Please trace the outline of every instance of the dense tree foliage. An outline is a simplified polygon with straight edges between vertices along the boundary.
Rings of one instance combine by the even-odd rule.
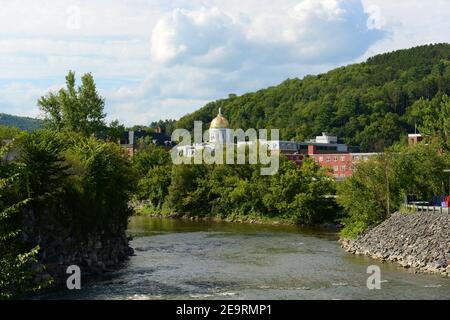
[[[329,221],[333,221],[336,217],[336,211],[332,200],[324,197],[333,193],[334,180],[327,175],[325,170],[317,166],[313,160],[307,160],[301,169],[284,157],[280,158],[280,167],[278,173],[272,176],[263,176],[260,172],[260,165],[252,165],[248,164],[240,165],[219,164],[209,165],[205,164],[197,165],[192,164],[172,165],[162,149],[157,147],[140,151],[133,161],[140,177],[138,190],[137,194],[140,200],[149,200],[149,207],[145,209],[153,213],[157,212],[174,213],[191,216],[209,216],[230,219],[237,218],[246,220],[255,219],[268,219],[275,218],[307,225]]]
[[[438,143],[441,148],[446,151],[450,151],[449,131],[450,129],[450,99],[447,95],[443,94],[442,95],[438,95],[431,100],[422,99],[413,105],[412,113],[419,116],[424,120],[419,130],[425,135],[426,140],[431,143]]]
[[[0,126],[8,126],[31,132],[40,128],[43,126],[43,122],[41,120],[28,117],[23,117],[0,113]]]
[[[119,120],[115,120],[110,123],[108,129],[107,127],[107,132],[106,136],[108,140],[115,142],[119,141],[122,138],[125,131],[125,126],[118,121]]]
[[[225,99],[212,102],[197,111],[182,118],[175,124],[179,128],[192,129],[194,120],[200,120],[207,124],[215,117],[219,106],[234,128],[280,128],[281,138],[286,140],[295,139],[301,140],[315,136],[325,131],[343,138],[348,145],[361,146],[362,151],[380,151],[398,141],[402,135],[413,131],[415,126],[422,126],[427,119],[415,115],[412,106],[421,99],[430,100],[443,94],[450,95],[450,44],[439,44],[419,47],[376,56],[363,63],[346,66],[317,76],[307,76],[302,79],[290,79],[277,86],[240,96],[232,95]]]
[[[15,136],[2,150],[2,155],[14,150],[15,156],[7,161],[3,156],[0,165],[0,265],[0,298],[9,298],[40,289],[45,283],[36,282],[33,277],[38,270],[33,269],[39,256],[39,243],[24,243],[21,228],[23,224],[24,210],[30,210],[45,226],[50,224],[55,228],[66,228],[73,238],[83,242],[89,234],[100,234],[108,236],[126,228],[128,218],[132,212],[128,205],[135,185],[135,175],[130,162],[118,145],[75,133],[39,130],[31,134],[22,133]],[[13,133],[9,130],[0,131],[7,137]],[[37,230],[43,226],[32,225]]]
[[[160,210],[165,199],[171,180],[171,159],[169,153],[161,147],[154,145],[150,138],[146,137],[138,141],[139,151],[136,156],[132,158],[133,168],[139,178],[135,197],[139,200],[148,200],[153,208],[156,210]]]
[[[406,117],[419,123],[419,128],[424,136],[424,141],[416,145],[403,145],[399,143],[387,149],[385,153],[371,159],[367,162],[358,164],[352,176],[338,186],[338,202],[345,210],[347,214],[344,224],[343,235],[350,238],[356,236],[368,228],[372,227],[381,222],[393,212],[400,209],[406,195],[411,194],[426,202],[431,202],[434,196],[448,194],[448,174],[443,171],[450,167],[450,147],[449,142],[450,118],[450,97],[440,91],[432,98],[422,98],[416,101],[406,112]],[[446,69],[447,63],[438,64],[441,74]]]
[[[148,126],[142,125],[135,125],[129,128],[131,130],[138,131],[140,130],[152,132],[156,130],[155,129],[159,128],[159,129],[170,137],[172,133],[175,128],[176,122],[177,121],[172,119],[168,119],[166,120],[160,120],[151,122]]]
[[[18,296],[28,292],[34,292],[45,286],[49,282],[37,282],[33,280],[38,270],[34,267],[37,261],[38,246],[28,248],[21,240],[22,235],[21,230],[22,226],[21,211],[29,202],[29,198],[20,196],[20,179],[23,178],[24,166],[20,164],[10,162],[5,160],[6,155],[11,152],[11,144],[6,145],[2,143],[0,150],[0,299],[6,299]],[[18,131],[7,128],[0,127],[0,135],[2,139],[11,139],[18,135]]]
[[[397,145],[387,150],[385,154],[373,157],[369,161],[358,164],[353,176],[338,184],[338,203],[345,209],[347,216],[344,220],[343,236],[351,238],[359,234],[365,230],[380,223],[392,213],[400,209],[405,195],[412,194],[425,201],[431,201],[435,195],[443,195],[447,193],[448,183],[448,175],[442,171],[450,166],[450,160],[447,154],[442,154],[438,145],[421,143],[415,146],[405,146]]]
[[[81,79],[81,86],[76,87],[75,73],[70,71],[66,77],[66,88],[62,88],[57,93],[51,92],[39,99],[38,104],[41,109],[45,114],[45,121],[48,127],[52,129],[79,133],[87,136],[92,134],[101,135],[105,129],[104,99],[98,93],[93,77],[90,73],[83,75]]]

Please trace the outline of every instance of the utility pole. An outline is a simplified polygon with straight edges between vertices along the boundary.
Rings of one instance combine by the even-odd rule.
[[[450,196],[450,169],[445,169],[447,170],[442,170],[444,171],[442,172],[449,173],[449,193],[448,193]]]
[[[388,163],[386,162],[386,176],[387,192],[387,212],[388,218],[390,215],[390,189],[389,180],[388,167]],[[386,161],[386,158],[385,160]]]
[[[386,154],[382,154],[381,157],[382,161],[383,159],[385,170],[386,188],[386,201],[387,217],[391,216],[390,215],[390,192],[389,173],[389,165],[388,160]]]

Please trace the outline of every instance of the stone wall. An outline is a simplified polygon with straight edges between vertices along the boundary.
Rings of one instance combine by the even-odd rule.
[[[388,219],[376,227],[366,232],[353,241],[345,240],[341,240],[342,247],[347,251],[355,254],[366,255],[379,260],[395,262],[406,268],[413,268],[418,271],[437,273],[450,276],[450,215],[446,214],[432,213],[424,213],[395,213]]]
[[[49,214],[40,214],[38,219],[32,210],[24,212],[24,220],[22,233],[24,242],[31,247],[39,245],[40,248],[38,256],[39,264],[38,268],[43,265],[45,266],[45,271],[39,274],[39,278],[48,278],[50,275],[54,280],[54,286],[59,286],[64,285],[66,280],[69,275],[65,273],[69,265],[76,265],[80,267],[83,277],[88,276],[94,276],[113,269],[133,254],[133,250],[129,245],[129,239],[125,233],[125,226],[116,226],[115,232],[106,234],[102,232],[99,234],[75,237],[70,227],[63,227],[55,223],[52,223]],[[47,223],[41,222],[48,219]]]

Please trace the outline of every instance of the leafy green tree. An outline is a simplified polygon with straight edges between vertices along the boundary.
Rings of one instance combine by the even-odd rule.
[[[385,220],[395,207],[394,203],[398,206],[401,199],[397,198],[393,202],[392,196],[398,193],[398,186],[394,181],[390,167],[388,157],[384,156],[371,157],[367,162],[360,162],[354,171],[352,176],[341,182],[337,186],[338,203],[343,207],[348,216],[342,221],[345,227],[342,232],[343,237],[353,238],[365,230]]]
[[[134,156],[132,160],[134,169],[142,176],[146,175],[149,170],[157,166],[169,165],[171,162],[170,154],[163,148],[159,146],[154,145],[151,141],[149,137],[138,140],[138,153]]]
[[[167,211],[196,216],[204,216],[211,215],[226,218],[241,218],[245,219],[266,218],[278,218],[305,225],[335,220],[336,208],[331,198],[325,196],[333,193],[333,179],[311,159],[307,159],[301,169],[282,156],[278,173],[272,176],[260,176],[260,165],[224,165],[181,165],[173,166],[171,180],[164,206]]]
[[[338,210],[334,201],[330,196],[335,193],[335,182],[328,172],[316,164],[313,159],[306,159],[303,164],[300,173],[299,178],[301,182],[301,188],[297,192],[293,200],[288,206],[293,212],[294,217],[297,224],[308,225],[312,225],[323,222],[335,222]]]
[[[432,140],[435,139],[440,146],[447,151],[450,151],[449,133],[450,127],[450,99],[448,95],[443,95],[440,102],[436,108],[427,108],[423,124],[420,129],[422,133],[428,136],[428,138]]]
[[[450,165],[448,154],[442,154],[439,150],[439,145],[421,143],[414,146],[395,146],[390,150],[394,155],[392,158],[392,170],[399,187],[400,196],[407,194],[413,194],[425,201],[431,201],[433,196],[447,194],[448,175],[444,171]]]
[[[4,126],[0,125],[0,144],[3,145],[10,142],[21,135],[25,134],[19,129],[15,127]]]
[[[88,73],[82,76],[81,81],[81,86],[76,87],[75,73],[70,70],[66,78],[66,88],[60,89],[58,93],[51,92],[39,99],[38,104],[45,115],[45,120],[49,128],[59,130],[73,131],[88,136],[93,134],[100,135],[105,131],[105,120],[104,108],[105,102],[98,92],[92,74]]]
[[[200,186],[202,178],[206,177],[206,170],[205,166],[199,165],[172,165],[171,182],[168,191],[168,195],[166,201],[168,207],[178,213],[186,214],[200,211],[208,204],[204,197],[200,194],[204,189],[197,188]],[[207,210],[203,213],[209,212]]]
[[[149,129],[152,130],[156,130],[154,129],[160,128],[163,132],[169,136],[171,135],[174,129],[174,124],[175,126],[176,121],[171,119],[166,119],[168,120],[161,120],[154,122],[153,122],[149,125]]]
[[[47,130],[40,130],[28,135],[23,136],[18,142],[16,146],[19,154],[19,161],[23,167],[23,175],[21,187],[24,197],[29,197],[31,198],[61,192],[63,186],[63,182],[67,177],[66,171],[68,167],[64,162],[64,158],[62,153],[68,146],[68,141],[63,134]]]
[[[143,178],[139,179],[137,187],[136,195],[139,200],[149,200],[153,208],[161,209],[166,198],[168,194],[168,190],[171,183],[171,177],[170,175],[172,170],[171,166],[167,165],[161,165],[150,168]]]
[[[109,125],[107,129],[107,138],[109,141],[116,142],[122,138],[125,131],[125,129],[124,125],[120,124],[118,120],[113,120]]]
[[[45,250],[46,238],[62,236],[59,230],[69,233],[74,241],[84,241],[89,234],[100,234],[104,237],[123,233],[132,212],[128,205],[135,188],[135,173],[129,160],[118,145],[75,133],[43,130],[27,134],[21,134],[10,143],[1,147],[0,158],[0,298],[17,298],[37,291],[50,283],[42,278],[41,270],[51,257],[40,255],[41,250]],[[34,217],[32,228],[28,227],[26,233],[21,230],[29,213]],[[5,160],[4,156],[12,150],[16,150],[16,155],[13,159]]]
[[[69,176],[66,180],[66,191],[62,204],[69,213],[74,227],[79,228],[74,230],[74,234],[86,234],[100,232],[113,233],[119,230],[125,230],[128,219],[132,212],[128,205],[132,195],[135,191],[136,176],[128,159],[117,144],[105,142],[92,137],[75,137],[73,143],[63,154],[65,161],[69,166],[68,172]]]
[[[342,232],[343,237],[353,238],[365,230],[379,224],[391,214],[399,209],[404,200],[405,195],[414,194],[422,201],[431,201],[435,195],[445,194],[447,177],[443,171],[450,163],[447,155],[440,153],[437,146],[432,144],[419,144],[415,146],[407,146],[397,145],[391,148],[384,154],[370,158],[369,161],[358,164],[351,177],[338,184],[337,193],[337,201],[344,208],[346,215],[343,221],[345,226]]]
[[[51,279],[43,280],[38,280],[34,277],[43,269],[37,265],[37,255],[39,250],[39,246],[29,247],[22,241],[22,210],[30,203],[30,198],[21,199],[18,192],[20,179],[23,178],[22,174],[23,166],[17,165],[0,159],[0,299],[8,299],[20,297],[26,294],[33,293],[47,286],[51,283]],[[7,153],[9,146],[3,146],[0,151],[0,157]]]

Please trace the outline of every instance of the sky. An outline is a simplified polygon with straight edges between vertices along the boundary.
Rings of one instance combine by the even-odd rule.
[[[170,0],[0,0],[0,112],[25,116],[44,117],[37,105],[37,99],[50,91],[56,91],[64,86],[64,78],[69,70],[75,71],[78,78],[86,72],[92,73],[102,96],[106,99],[107,121],[116,119],[128,126],[138,124],[145,125],[160,119],[176,119],[203,106],[210,101],[227,97],[229,93],[241,94],[278,84],[286,79],[325,72],[339,66],[362,61],[375,54],[431,43],[450,42],[450,1],[396,0]]]

